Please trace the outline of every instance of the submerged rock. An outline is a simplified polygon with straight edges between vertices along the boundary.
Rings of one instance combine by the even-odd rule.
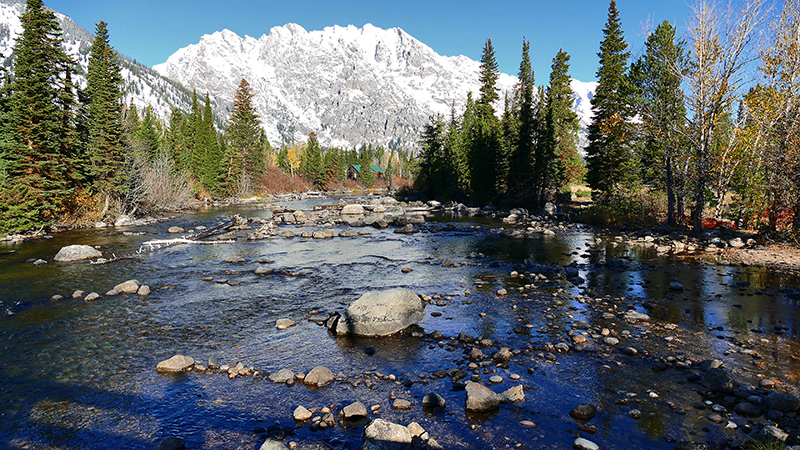
[[[344,315],[335,315],[328,323],[330,331],[338,335],[379,336],[388,336],[417,323],[425,317],[424,303],[418,295],[409,289],[398,288],[383,291],[367,292],[349,306]]]

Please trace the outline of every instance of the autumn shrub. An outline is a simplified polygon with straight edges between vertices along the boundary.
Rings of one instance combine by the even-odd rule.
[[[265,194],[271,194],[305,192],[311,189],[313,185],[300,176],[296,175],[292,176],[285,173],[279,168],[275,166],[268,166],[265,171],[262,181],[262,189]]]
[[[149,212],[174,211],[186,207],[192,196],[188,173],[174,171],[172,162],[166,157],[158,157],[148,166],[143,169],[142,179],[144,191],[144,198],[142,202],[142,208]]]

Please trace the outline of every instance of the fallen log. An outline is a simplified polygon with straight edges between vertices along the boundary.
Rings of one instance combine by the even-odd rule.
[[[237,215],[221,224],[213,227],[195,236],[191,234],[182,238],[164,239],[159,239],[147,241],[141,244],[138,250],[119,256],[114,255],[111,259],[101,258],[90,262],[90,264],[105,264],[131,258],[160,249],[180,244],[201,244],[205,245],[220,244],[228,244],[235,243],[237,240],[207,241],[201,241],[200,239],[211,236],[220,232],[226,231],[242,219]]]

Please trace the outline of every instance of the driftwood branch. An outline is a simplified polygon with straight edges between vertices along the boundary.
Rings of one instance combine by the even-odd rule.
[[[227,230],[236,224],[242,218],[235,216],[221,224],[204,231],[197,235],[190,235],[181,238],[152,240],[142,243],[138,250],[119,256],[114,255],[111,259],[99,259],[94,261],[90,261],[90,264],[105,264],[125,259],[129,259],[140,255],[164,248],[180,244],[201,244],[205,245],[218,244],[228,244],[235,243],[237,240],[205,241],[198,240]]]

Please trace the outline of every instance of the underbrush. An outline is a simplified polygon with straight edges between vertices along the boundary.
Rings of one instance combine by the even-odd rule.
[[[584,221],[599,226],[607,226],[630,225],[635,224],[649,226],[655,226],[666,221],[667,215],[667,202],[666,195],[660,192],[641,191],[625,195],[612,197],[603,197],[585,212]]]
[[[290,175],[286,174],[279,168],[275,166],[270,166],[266,168],[264,176],[262,179],[262,188],[264,193],[269,194],[291,193],[306,192],[313,188],[313,184],[307,181],[299,175]]]

